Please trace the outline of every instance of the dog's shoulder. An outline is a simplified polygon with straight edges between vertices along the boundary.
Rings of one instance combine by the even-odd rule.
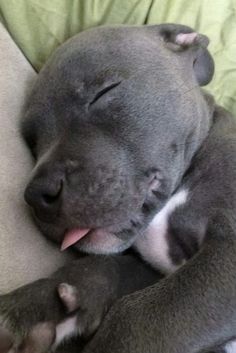
[[[235,144],[236,142],[236,117],[231,114],[231,113],[221,106],[217,105],[216,104],[213,116],[213,123],[211,131],[209,135],[209,136],[212,140],[218,138],[219,139],[227,145],[227,140],[235,140]]]
[[[208,181],[212,184],[217,179],[218,184],[227,184],[227,177],[232,178],[236,172],[235,164],[236,160],[236,118],[229,112],[221,106],[215,105],[213,114],[212,123],[208,135],[193,158],[189,169],[186,173],[183,179],[184,184],[187,179],[190,183],[197,178],[199,184],[205,183]]]

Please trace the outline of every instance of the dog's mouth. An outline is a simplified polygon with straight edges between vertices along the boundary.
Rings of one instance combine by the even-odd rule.
[[[61,251],[63,251],[75,245],[83,238],[88,236],[92,237],[96,237],[100,238],[102,236],[106,236],[113,235],[114,237],[114,234],[105,229],[99,228],[100,229],[80,228],[75,228],[65,232],[64,237],[61,244]]]

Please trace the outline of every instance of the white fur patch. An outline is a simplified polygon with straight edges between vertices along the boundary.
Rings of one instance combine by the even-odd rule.
[[[225,349],[226,353],[236,353],[236,340],[232,341],[231,341],[225,345]]]
[[[177,266],[173,264],[169,255],[169,249],[167,240],[166,235],[167,237],[168,221],[169,217],[177,207],[185,203],[187,199],[188,193],[186,190],[181,190],[172,196],[166,204],[161,210],[153,219],[146,231],[145,234],[137,239],[134,245],[135,249],[140,253],[144,260],[151,264],[155,268],[160,270],[165,273],[169,273],[174,272],[177,268]]]
[[[74,336],[76,336],[80,333],[78,331],[77,318],[74,316],[64,321],[57,325],[56,330],[56,336],[54,344],[54,348],[55,348],[62,342]]]

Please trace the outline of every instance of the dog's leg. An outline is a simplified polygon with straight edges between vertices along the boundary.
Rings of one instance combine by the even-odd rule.
[[[235,215],[224,215],[217,213],[210,223],[208,229],[207,238],[200,252],[175,273],[164,279],[160,283],[126,297],[117,302],[112,308],[92,341],[85,350],[86,353],[127,353],[187,353],[206,352],[213,348],[235,337],[236,327],[236,228]]]
[[[143,288],[156,282],[162,277],[134,255],[108,257],[102,256],[88,256],[74,262],[56,272],[51,278],[43,279],[21,288],[7,295],[0,297],[0,353],[6,353],[10,347],[22,353],[40,353],[47,352],[50,347],[54,349],[62,343],[75,336],[82,336],[87,340],[97,329],[109,308],[117,298]]]

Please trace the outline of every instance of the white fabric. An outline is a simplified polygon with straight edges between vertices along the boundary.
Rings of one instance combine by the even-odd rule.
[[[20,137],[19,128],[19,120],[22,113],[22,109],[27,92],[36,76],[32,68],[2,25],[0,23],[0,294],[4,293],[17,287],[42,277],[46,276],[56,269],[65,262],[66,256],[61,254],[58,248],[45,240],[33,223],[23,199],[23,191],[32,167],[32,162],[29,151]]]

